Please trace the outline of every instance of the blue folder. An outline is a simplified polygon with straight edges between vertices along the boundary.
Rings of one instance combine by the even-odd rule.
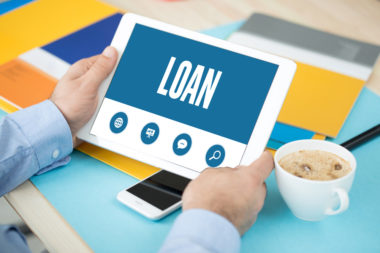
[[[101,53],[106,46],[110,45],[115,32],[121,19],[122,15],[121,13],[117,13],[99,21],[78,31],[68,35],[41,48],[71,64],[83,58],[86,58]]]

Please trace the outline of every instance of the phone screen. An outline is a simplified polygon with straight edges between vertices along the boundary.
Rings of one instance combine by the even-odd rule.
[[[174,204],[180,201],[184,190],[187,185],[191,180],[164,170],[161,171],[148,178],[126,190],[128,192],[134,195],[156,207],[161,210],[165,210]]]

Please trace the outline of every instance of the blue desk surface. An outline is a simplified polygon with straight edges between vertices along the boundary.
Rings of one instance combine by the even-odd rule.
[[[33,177],[32,181],[40,191],[95,252],[154,252],[159,249],[179,211],[157,222],[148,220],[117,202],[116,195],[120,190],[133,184],[137,180],[76,150],[72,155],[72,160],[69,165],[39,176]],[[273,173],[267,181],[268,189],[268,195],[263,209],[256,223],[242,238],[242,252],[372,252],[380,252],[380,206],[379,202],[380,188],[380,138],[378,137],[353,151],[358,161],[357,175],[350,193],[351,203],[349,209],[343,214],[328,218],[320,222],[305,222],[294,217],[286,206],[279,193]],[[380,98],[366,88],[364,88],[347,121],[338,137],[333,141],[340,143],[347,139],[380,122]],[[229,33],[240,24],[236,23],[209,33],[221,37]]]

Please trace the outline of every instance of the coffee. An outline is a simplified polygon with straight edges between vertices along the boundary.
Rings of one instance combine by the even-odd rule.
[[[350,165],[347,161],[336,155],[332,153],[324,151],[318,150],[301,150],[296,152],[289,154],[280,159],[279,164],[283,169],[296,176],[307,179],[314,180],[320,180],[324,181],[329,180],[333,180],[344,176],[348,174],[352,169]]]

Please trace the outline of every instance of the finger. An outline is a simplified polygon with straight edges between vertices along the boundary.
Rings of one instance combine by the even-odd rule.
[[[94,56],[80,60],[74,63],[68,70],[64,76],[72,80],[73,79],[75,79],[85,74],[91,67],[94,64],[98,57],[98,55]]]
[[[272,155],[269,151],[265,151],[258,159],[248,166],[244,166],[239,169],[243,171],[250,174],[251,176],[256,177],[261,181],[264,182],[264,181],[271,173],[274,167],[274,163]]]
[[[256,204],[257,202],[257,205],[255,209],[257,215],[261,210],[263,208],[267,193],[267,189],[265,183],[258,188],[256,192],[257,199]]]
[[[89,89],[93,89],[97,91],[100,85],[105,78],[109,75],[116,63],[117,57],[117,50],[112,47],[107,47],[103,52],[96,60],[89,69],[84,76],[84,80],[83,85],[87,85]]]

